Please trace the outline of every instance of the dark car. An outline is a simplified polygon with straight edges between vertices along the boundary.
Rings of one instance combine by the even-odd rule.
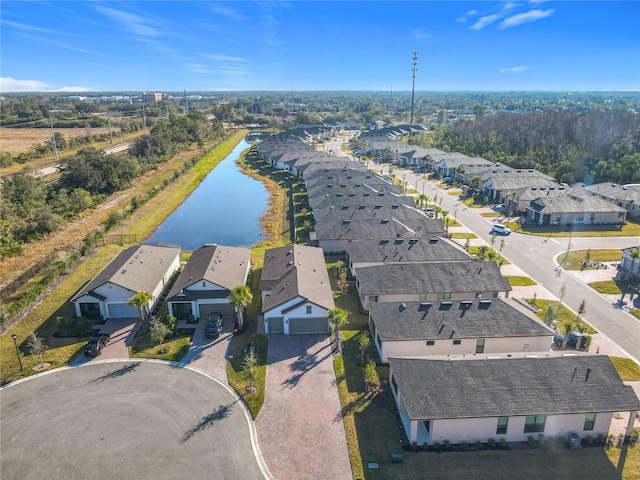
[[[581,351],[586,347],[588,334],[575,331],[568,333],[568,335],[566,347],[570,349],[576,349],[579,339],[581,339]],[[564,340],[565,334],[559,333],[554,336],[553,341],[557,346],[562,347]]]
[[[209,315],[205,328],[205,337],[210,338],[215,338],[219,337],[223,330],[223,321],[222,317],[219,313],[215,312]]]
[[[97,356],[101,354],[104,347],[109,341],[111,337],[107,334],[95,336],[90,338],[84,350],[84,354],[88,356]]]

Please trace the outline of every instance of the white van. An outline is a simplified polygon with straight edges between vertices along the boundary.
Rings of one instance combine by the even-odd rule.
[[[491,233],[497,235],[508,235],[512,232],[511,229],[504,225],[500,224],[494,224],[491,230]]]

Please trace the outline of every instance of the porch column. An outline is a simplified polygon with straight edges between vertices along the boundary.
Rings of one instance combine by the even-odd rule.
[[[410,424],[409,441],[410,445],[412,445],[417,442],[417,432],[418,426],[417,421],[411,420],[410,418]]]
[[[629,412],[630,414],[628,423],[625,434],[625,437],[629,437],[631,436],[635,420],[637,416],[637,411],[633,411]]]

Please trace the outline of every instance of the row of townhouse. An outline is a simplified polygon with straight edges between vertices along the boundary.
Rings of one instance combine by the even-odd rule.
[[[457,243],[442,237],[442,222],[426,218],[398,189],[373,173],[322,163],[322,167],[303,173],[315,222],[311,247],[293,245],[266,252],[262,282],[264,328],[266,333],[326,333],[330,327],[328,313],[334,307],[324,261],[324,253],[344,253],[364,312],[369,312],[369,327],[381,360],[390,366],[390,387],[409,442],[416,445],[486,441],[524,442],[531,436],[607,435],[614,412],[630,411],[627,435],[631,430],[640,402],[631,388],[624,385],[607,356],[549,351],[553,334],[524,303],[508,298],[511,287],[494,262],[475,262]]]

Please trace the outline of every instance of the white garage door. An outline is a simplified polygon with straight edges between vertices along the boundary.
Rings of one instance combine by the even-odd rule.
[[[131,306],[126,303],[109,303],[107,305],[109,318],[138,318],[140,314],[138,310],[135,306]]]
[[[271,333],[284,333],[284,318],[282,317],[274,317],[268,319],[268,332]]]
[[[322,333],[328,333],[328,318],[293,318],[289,320],[289,327],[290,325],[289,334],[299,334]]]

